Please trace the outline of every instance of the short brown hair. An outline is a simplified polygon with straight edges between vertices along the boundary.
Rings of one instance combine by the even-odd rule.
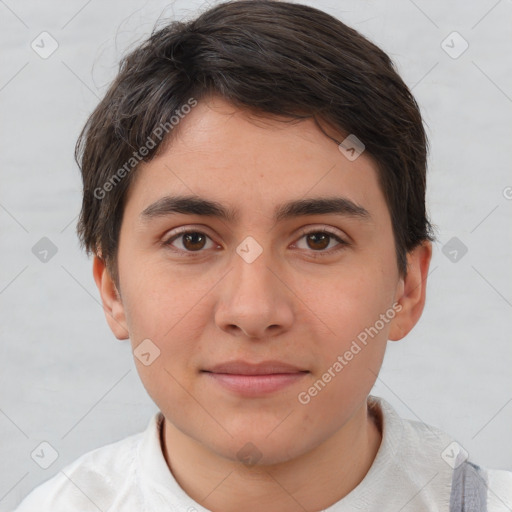
[[[102,257],[117,284],[117,250],[126,194],[136,172],[136,165],[125,167],[138,149],[145,146],[157,127],[165,125],[192,98],[198,101],[210,94],[218,94],[238,107],[269,115],[283,116],[289,119],[313,118],[334,126],[340,134],[353,134],[364,143],[366,152],[375,160],[379,170],[379,183],[386,199],[392,221],[399,272],[406,274],[406,253],[426,240],[434,240],[425,209],[426,168],[428,143],[418,106],[387,54],[356,31],[330,15],[313,7],[274,0],[237,0],[219,4],[187,22],[174,21],[152,33],[148,39],[122,59],[118,75],[82,130],[76,145],[75,156],[83,177],[83,201],[77,229],[81,244],[86,250]],[[149,162],[174,133],[170,130],[163,139],[154,144],[140,161]]]

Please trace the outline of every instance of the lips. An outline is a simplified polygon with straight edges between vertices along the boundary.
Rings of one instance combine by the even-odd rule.
[[[238,360],[215,365],[203,371],[204,375],[211,380],[226,389],[237,394],[248,396],[259,396],[278,391],[299,381],[309,372],[293,365],[279,361],[266,361],[258,363],[250,363],[245,361]]]
[[[262,375],[281,374],[298,373],[304,371],[298,367],[278,361],[266,361],[258,363],[251,363],[239,360],[223,363],[214,366],[207,370],[203,370],[213,373],[247,375]]]

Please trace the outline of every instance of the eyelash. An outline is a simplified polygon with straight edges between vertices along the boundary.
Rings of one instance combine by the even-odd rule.
[[[317,251],[311,250],[312,257],[315,258],[326,256],[334,254],[350,245],[348,242],[342,239],[334,233],[324,228],[318,228],[320,229],[305,230],[301,231],[299,240],[308,235],[313,234],[325,234],[339,243],[334,249]],[[162,245],[178,253],[185,253],[188,257],[192,257],[196,254],[204,252],[203,250],[195,251],[189,251],[173,248],[172,243],[179,238],[189,234],[199,234],[205,236],[211,240],[211,237],[202,231],[190,229],[184,229],[184,230],[174,234],[173,236],[162,243]]]

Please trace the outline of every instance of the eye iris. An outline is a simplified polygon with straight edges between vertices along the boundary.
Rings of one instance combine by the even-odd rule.
[[[200,233],[188,233],[183,236],[183,245],[189,250],[195,251],[203,248],[204,246],[206,237]],[[199,246],[197,246],[197,240],[201,238],[203,243],[199,242]]]
[[[307,235],[308,239],[308,244],[312,249],[325,249],[329,244],[330,235],[323,233],[311,233]],[[309,243],[312,239],[313,240],[313,244],[318,244],[316,243],[320,242],[320,246],[312,247],[310,243]]]

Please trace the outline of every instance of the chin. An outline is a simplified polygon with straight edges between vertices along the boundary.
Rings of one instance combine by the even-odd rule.
[[[267,434],[247,432],[246,435],[235,436],[227,445],[209,447],[219,455],[231,461],[240,463],[249,468],[254,468],[285,463],[303,454],[307,451],[307,447],[297,444],[297,437],[287,434],[286,437],[276,435],[274,439],[270,439]]]

